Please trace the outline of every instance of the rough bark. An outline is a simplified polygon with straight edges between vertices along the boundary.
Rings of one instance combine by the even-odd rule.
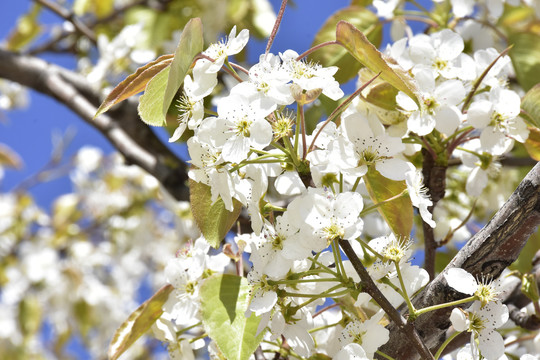
[[[463,298],[462,294],[458,293],[448,286],[443,276],[444,272],[453,267],[461,267],[477,278],[486,277],[497,278],[506,267],[516,260],[529,237],[535,230],[540,223],[540,165],[536,164],[508,200],[483,229],[473,236],[448,265],[423,291],[414,298],[413,303],[417,309],[438,304],[457,300]],[[414,325],[423,340],[432,351],[436,351],[445,339],[446,332],[450,325],[449,316],[453,308],[446,308],[422,315],[416,319]],[[404,343],[397,327],[390,325],[391,334],[390,341],[381,348],[383,352],[397,359],[420,359],[415,349]]]

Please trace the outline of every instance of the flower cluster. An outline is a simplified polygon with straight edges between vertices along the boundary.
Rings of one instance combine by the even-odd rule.
[[[253,234],[238,235],[234,241],[239,251],[248,253],[251,266],[247,277],[252,290],[248,312],[262,317],[258,332],[264,332],[269,350],[284,345],[297,356],[306,357],[318,353],[341,359],[351,358],[372,359],[378,348],[388,340],[384,313],[367,294],[358,294],[359,277],[349,260],[342,258],[340,242],[349,241],[379,288],[395,308],[404,303],[415,313],[409,298],[427,284],[429,276],[425,270],[409,264],[415,240],[391,233],[387,225],[376,227],[371,224],[382,220],[373,210],[381,206],[368,179],[372,175],[387,184],[403,183],[402,191],[389,200],[408,198],[426,224],[433,228],[439,226],[433,217],[434,205],[423,182],[423,176],[411,160],[423,147],[434,157],[459,158],[470,172],[467,188],[470,197],[480,195],[497,164],[496,159],[511,150],[515,141],[524,142],[529,134],[525,123],[519,117],[520,97],[506,86],[510,60],[492,48],[477,51],[471,55],[464,53],[464,42],[460,35],[448,29],[401,40],[388,47],[386,54],[417,86],[417,100],[400,91],[395,98],[396,110],[386,111],[364,99],[352,99],[335,111],[341,114],[339,123],[328,120],[318,124],[310,135],[306,130],[305,109],[321,95],[337,101],[345,95],[334,77],[337,70],[304,60],[293,50],[260,56],[258,63],[247,70],[231,62],[228,57],[239,53],[248,41],[247,29],[238,33],[234,27],[227,40],[211,45],[184,79],[184,92],[179,101],[179,125],[169,141],[177,141],[188,128],[194,133],[187,141],[192,166],[188,177],[211,188],[211,202],[222,201],[227,210],[232,211],[237,201],[249,210]],[[176,291],[167,304],[162,319],[171,330],[201,320],[196,308],[197,288],[209,258],[200,254],[175,258],[168,276]],[[478,348],[487,359],[495,358],[502,348],[497,336],[497,348],[486,349],[493,341],[493,329],[505,323],[508,317],[504,307],[485,291],[481,295],[462,284],[455,289],[477,296],[480,302],[466,311],[456,309],[451,317],[455,330],[473,332],[473,350]],[[221,68],[237,81],[217,102],[216,111],[204,108],[204,98],[214,91]],[[319,311],[324,304],[354,294],[355,304],[336,319],[335,311]],[[170,331],[163,338],[175,344],[172,351],[188,352],[185,337],[175,338]],[[497,315],[497,322],[475,326],[492,307]],[[362,90],[366,97],[379,80]],[[290,110],[296,106],[296,117]],[[331,323],[320,330],[317,326]],[[317,341],[322,335],[327,341]]]

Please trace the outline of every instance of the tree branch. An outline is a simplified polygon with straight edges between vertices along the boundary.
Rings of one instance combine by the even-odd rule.
[[[412,323],[408,323],[403,317],[392,305],[382,293],[374,282],[362,263],[347,240],[340,240],[339,244],[351,262],[355,270],[361,278],[362,291],[370,295],[381,307],[395,324],[401,333],[402,337],[399,337],[403,343],[411,344],[410,348],[415,349],[415,354],[419,354],[422,359],[434,359],[432,354],[423,342]],[[403,341],[403,335],[409,339],[410,343]],[[397,336],[399,334],[393,334]]]
[[[84,77],[72,72],[34,57],[21,55],[0,49],[0,77],[13,81],[54,98],[77,114],[85,121],[103,134],[119,152],[123,154],[128,162],[139,166],[157,178],[170,193],[178,200],[189,200],[189,192],[186,184],[187,176],[187,166],[161,142],[149,127],[139,120],[134,102],[125,102],[108,113],[93,119],[101,100],[98,92],[92,89]]]
[[[93,31],[77,18],[73,12],[61,6],[56,3],[51,2],[47,0],[33,0],[37,3],[47,8],[65,20],[71,23],[77,31],[87,37],[92,43],[96,44],[97,40],[95,35]]]
[[[516,260],[529,237],[536,229],[540,222],[540,164],[537,164],[523,180],[509,199],[493,217],[486,226],[475,235],[469,241],[458,253],[450,263],[414,300],[414,305],[418,309],[464,298],[461,294],[449,287],[443,275],[450,268],[459,267],[465,269],[477,278],[497,278],[506,267]],[[414,325],[423,340],[432,351],[438,348],[446,338],[445,334],[450,325],[449,316],[452,311],[451,307],[432,312],[419,316]],[[391,334],[389,342],[382,347],[381,351],[397,359],[418,359],[418,355],[414,349],[401,341],[398,335],[399,327],[393,324],[390,327]]]

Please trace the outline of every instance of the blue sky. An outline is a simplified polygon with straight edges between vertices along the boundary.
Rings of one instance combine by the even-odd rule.
[[[5,143],[19,154],[24,162],[24,169],[17,171],[7,170],[3,181],[0,185],[0,192],[10,191],[24,179],[39,171],[50,159],[52,148],[52,133],[64,134],[69,129],[76,132],[74,137],[65,154],[67,159],[75,154],[78,149],[86,145],[98,146],[108,153],[114,149],[101,134],[76,116],[69,110],[55,100],[32,91],[30,105],[27,109],[14,111],[2,114],[0,126],[0,143]],[[297,0],[294,7],[290,7],[286,10],[282,25],[272,49],[274,53],[288,49],[294,49],[300,53],[309,48],[315,34],[330,14],[348,5],[350,0],[316,1]],[[16,22],[19,15],[24,13],[32,5],[30,0],[21,0],[17,1],[2,1],[0,5],[0,38],[5,38]],[[52,201],[60,195],[71,191],[71,185],[67,176],[35,186],[32,191],[38,203],[47,209]],[[75,68],[74,58],[64,55],[47,54],[44,59],[69,68]],[[44,10],[40,20],[45,24],[58,23],[58,17]],[[254,63],[259,53],[264,51],[265,43],[254,44],[250,53]],[[280,0],[270,0],[277,13],[280,4]],[[165,135],[162,129],[155,129],[158,134]]]

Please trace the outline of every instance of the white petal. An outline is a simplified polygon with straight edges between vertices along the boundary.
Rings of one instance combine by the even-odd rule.
[[[377,162],[375,166],[377,171],[379,171],[382,175],[391,180],[400,181],[405,179],[405,175],[410,169],[409,163],[403,160],[397,158],[389,159]]]
[[[452,324],[452,325],[456,331],[464,331],[468,329],[467,320],[466,316],[460,308],[454,308],[450,316],[450,320]]]
[[[436,124],[435,128],[439,131],[447,135],[452,135],[461,123],[461,114],[459,110],[455,106],[441,105],[437,110],[436,115],[435,113]]]
[[[478,338],[479,342],[478,346],[481,352],[482,356],[489,360],[496,360],[500,358],[504,353],[505,348],[503,339],[501,335],[496,331],[492,329],[483,329],[479,334]]]
[[[440,42],[438,54],[442,60],[451,60],[457,58],[464,48],[464,44],[463,40],[460,35],[449,29],[446,29],[434,35],[435,39]]]
[[[174,131],[173,135],[169,138],[168,142],[176,142],[183,134],[186,128],[186,124],[187,123],[183,122],[182,123],[181,122],[175,131]]]
[[[459,292],[470,295],[474,294],[478,287],[478,283],[470,273],[463,269],[459,268],[450,268],[444,275],[445,278],[449,286],[453,288]]]
[[[470,106],[467,112],[467,121],[474,127],[478,129],[482,129],[489,125],[491,115],[492,103],[487,100],[479,100],[473,102]]]
[[[279,194],[286,195],[298,195],[305,191],[306,189],[299,175],[296,171],[286,171],[276,179],[274,185]]]

